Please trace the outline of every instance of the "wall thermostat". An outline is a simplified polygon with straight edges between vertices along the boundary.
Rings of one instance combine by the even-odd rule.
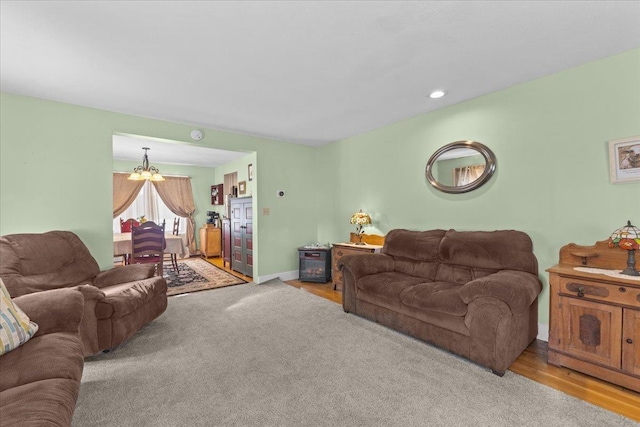
[[[278,190],[277,192],[277,196],[280,197],[284,197],[285,195],[285,191],[281,190]]]
[[[201,131],[197,130],[193,130],[190,135],[192,139],[198,141],[202,139],[203,135]]]

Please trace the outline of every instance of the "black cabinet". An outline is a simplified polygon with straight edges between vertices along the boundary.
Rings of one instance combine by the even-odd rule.
[[[231,244],[231,268],[236,271],[250,277],[253,277],[253,257],[252,253],[253,245],[253,233],[252,220],[253,216],[252,209],[252,197],[245,198],[230,198]]]
[[[222,246],[223,266],[227,267],[227,265],[231,266],[231,243],[230,220],[226,218],[222,220]]]

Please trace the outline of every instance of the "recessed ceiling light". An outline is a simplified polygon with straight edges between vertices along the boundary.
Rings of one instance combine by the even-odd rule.
[[[445,94],[445,92],[441,90],[435,90],[437,91],[433,91],[429,96],[430,98],[435,99],[443,97]]]

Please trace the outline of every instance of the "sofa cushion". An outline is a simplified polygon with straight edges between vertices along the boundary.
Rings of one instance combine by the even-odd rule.
[[[404,289],[400,294],[401,301],[406,305],[420,310],[431,311],[458,316],[464,316],[467,311],[467,304],[464,303],[459,295],[459,291],[463,285],[447,282],[431,282],[429,283],[421,283]]]
[[[0,392],[0,401],[2,406],[0,420],[0,426],[70,426],[80,386],[80,382],[76,380],[64,379],[48,379],[8,389]]]
[[[0,358],[0,370],[2,374],[0,378],[0,391],[26,384],[47,379],[62,378],[73,380],[80,382],[83,369],[83,352],[82,343],[77,332],[57,332],[35,337],[22,346]]]
[[[0,279],[0,356],[15,349],[28,341],[38,330],[38,325],[30,321],[29,317],[16,305],[13,302],[1,278]]]
[[[438,261],[417,261],[405,259],[401,259],[395,258],[395,266],[394,270],[411,276],[424,278],[430,281],[435,280],[439,265]]]
[[[149,279],[107,287],[100,289],[105,293],[105,298],[97,303],[96,308],[96,315],[98,319],[115,318],[119,318],[125,316],[143,306],[159,294],[167,291],[166,281],[160,277],[154,277]]]
[[[418,261],[438,261],[439,257],[438,253],[441,240],[445,234],[445,230],[416,231],[412,231],[404,229],[394,229],[389,232],[385,238],[384,245],[381,252],[390,256],[403,259]]]
[[[533,253],[531,238],[523,232],[513,230],[460,232],[455,230],[448,230],[443,238],[440,247],[440,259],[442,263],[497,271],[505,269],[523,271],[538,275],[537,261]]]
[[[367,276],[360,278],[357,282],[357,288],[362,291],[368,294],[395,302],[400,302],[400,294],[403,290],[420,283],[424,282],[424,278],[410,276],[399,272],[386,272]]]

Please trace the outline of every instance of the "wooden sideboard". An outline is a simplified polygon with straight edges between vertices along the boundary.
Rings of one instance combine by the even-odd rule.
[[[199,231],[200,241],[200,250],[202,257],[218,257],[222,255],[222,250],[221,229],[211,224],[204,224]]]
[[[560,251],[560,264],[548,269],[550,284],[550,324],[548,350],[549,364],[567,367],[640,392],[640,280],[635,280],[630,276],[611,276],[596,272],[575,270],[584,269],[621,270],[626,267],[628,251],[617,248],[609,248],[606,240],[591,246],[565,245]]]
[[[339,285],[342,290],[343,280],[342,273],[337,266],[338,260],[345,255],[358,254],[368,254],[380,252],[383,246],[367,244],[359,245],[352,243],[334,243],[332,246],[332,279],[335,291]]]

